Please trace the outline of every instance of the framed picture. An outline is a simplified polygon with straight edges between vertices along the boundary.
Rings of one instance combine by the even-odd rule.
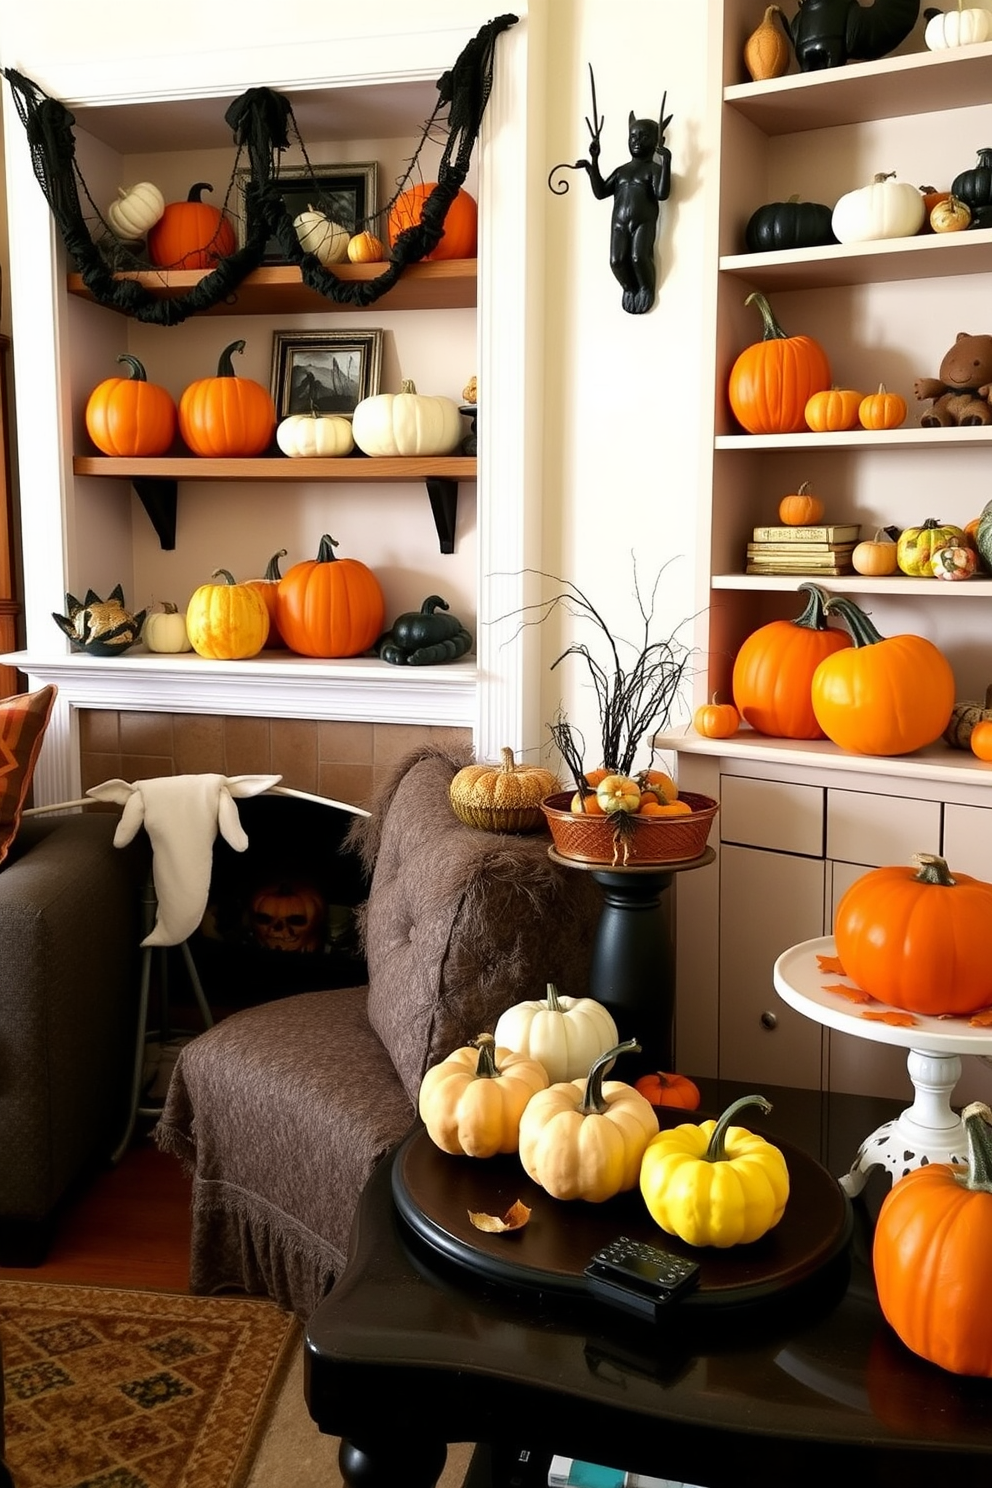
[[[353,233],[363,227],[376,213],[378,202],[378,164],[373,161],[353,164],[280,167],[278,178],[283,202],[290,217],[294,218],[311,207],[323,212]],[[239,246],[243,246],[246,236],[245,188],[250,174],[250,167],[236,170],[237,229]],[[272,264],[288,262],[276,238],[271,238],[266,246],[263,262]]]
[[[280,420],[292,414],[306,413],[351,415],[359,401],[379,392],[383,332],[379,329],[354,331],[294,331],[273,333],[272,394]]]

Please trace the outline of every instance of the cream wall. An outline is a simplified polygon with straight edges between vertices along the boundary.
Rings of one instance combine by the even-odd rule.
[[[535,36],[530,55],[545,59],[529,83],[544,108],[534,116],[545,140],[531,157],[542,161],[542,179],[530,183],[539,211],[523,252],[544,256],[543,300],[527,312],[534,357],[544,358],[542,568],[583,588],[619,636],[637,639],[641,625],[634,597],[634,573],[647,600],[663,567],[652,634],[669,634],[692,614],[696,500],[708,476],[698,410],[712,394],[706,287],[709,262],[705,183],[713,171],[705,129],[708,6],[676,0],[530,0],[525,21]],[[569,193],[556,198],[546,187],[547,172],[559,161],[573,161],[586,153],[590,62],[595,70],[599,111],[605,117],[601,160],[605,171],[625,159],[627,113],[657,115],[666,88],[674,171],[671,200],[661,208],[659,292],[655,308],[644,317],[625,314],[608,262],[610,202],[595,202],[584,175],[572,173]],[[211,50],[255,52],[260,83],[279,45],[319,34],[346,48],[371,30],[427,30],[487,19],[497,11],[463,0],[418,0],[414,27],[408,0],[379,0],[373,21],[361,8],[350,16],[339,6],[320,12],[298,0],[280,6],[277,37],[273,35],[271,7],[252,0],[239,6],[235,36],[228,12],[176,0],[166,27],[148,19],[148,55],[175,52],[177,87],[195,88],[201,74],[208,77]],[[140,71],[134,52],[135,19],[121,29],[113,4],[96,0],[82,8],[68,0],[46,0],[44,7],[20,7],[5,19],[4,58],[45,54],[64,76],[75,66],[97,67],[112,76],[119,55]],[[586,734],[593,755],[597,731],[585,675],[570,661],[552,674],[548,668],[570,637],[555,621],[542,631],[541,717],[552,718],[561,703]],[[5,271],[0,325],[9,330],[9,297]],[[192,35],[196,35],[196,57],[185,56]]]

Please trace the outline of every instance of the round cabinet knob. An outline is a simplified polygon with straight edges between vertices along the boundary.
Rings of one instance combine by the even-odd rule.
[[[763,1028],[772,1032],[777,1028],[778,1018],[775,1012],[767,1010],[761,1013],[759,1020]]]

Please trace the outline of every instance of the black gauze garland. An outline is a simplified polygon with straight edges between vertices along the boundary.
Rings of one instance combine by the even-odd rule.
[[[277,157],[289,146],[291,133],[302,146],[288,98],[266,87],[251,88],[234,101],[224,114],[238,150],[235,165],[247,153],[249,172],[244,191],[245,241],[185,293],[163,299],[136,279],[118,277],[126,249],[107,235],[103,242],[93,240],[80,200],[82,195],[102,222],[76,161],[72,113],[24,76],[10,68],[3,70],[27,134],[34,173],[49,204],[61,237],[89,293],[97,302],[143,322],[172,326],[229,298],[246,276],[261,265],[267,244],[274,236],[287,260],[299,267],[304,285],[332,301],[361,307],[374,303],[396,284],[409,264],[420,261],[440,243],[448,209],[464,183],[492,86],[496,39],[519,19],[508,13],[486,24],[437,83],[438,99],[395,200],[411,178],[424,143],[440,125],[447,109],[447,136],[434,187],[424,202],[420,222],[399,233],[384,272],[370,280],[344,281],[323,267],[314,254],[303,251],[282,196]],[[126,267],[143,267],[134,258]]]

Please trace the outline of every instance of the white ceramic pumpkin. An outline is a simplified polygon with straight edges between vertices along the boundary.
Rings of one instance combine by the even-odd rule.
[[[613,1017],[603,1004],[591,998],[574,998],[558,995],[554,984],[548,983],[546,999],[525,1001],[509,1008],[499,1017],[494,1034],[497,1043],[537,1061],[546,1069],[550,1084],[583,1078],[600,1055],[616,1046],[619,1037]]]
[[[335,222],[324,213],[311,207],[294,219],[293,225],[298,239],[305,252],[314,254],[322,266],[326,267],[344,261],[347,257],[350,234],[346,228]]]
[[[174,603],[165,602],[161,611],[150,611],[146,616],[141,637],[147,649],[155,653],[176,654],[191,651],[192,647],[186,628],[185,616]]]
[[[164,214],[165,202],[162,192],[151,182],[140,182],[133,187],[118,187],[118,199],[108,206],[106,215],[108,224],[116,236],[125,241],[137,241],[143,239]]]
[[[360,401],[355,408],[352,422],[355,444],[369,456],[408,457],[451,454],[457,448],[463,436],[462,419],[457,405],[450,398],[417,394],[413,381],[403,380],[399,394],[377,394]]]
[[[292,457],[312,457],[335,458],[349,455],[354,447],[351,421],[340,415],[320,415],[305,413],[290,415],[281,421],[276,430],[276,441],[283,454]]]
[[[925,220],[925,207],[923,197],[918,188],[908,183],[895,180],[894,173],[876,174],[871,184],[842,195],[835,204],[832,215],[832,230],[840,243],[870,241],[916,235]]]
[[[983,8],[963,6],[959,0],[957,10],[927,12],[930,16],[925,28],[924,39],[926,47],[931,50],[951,49],[986,42],[992,39],[992,13]]]

